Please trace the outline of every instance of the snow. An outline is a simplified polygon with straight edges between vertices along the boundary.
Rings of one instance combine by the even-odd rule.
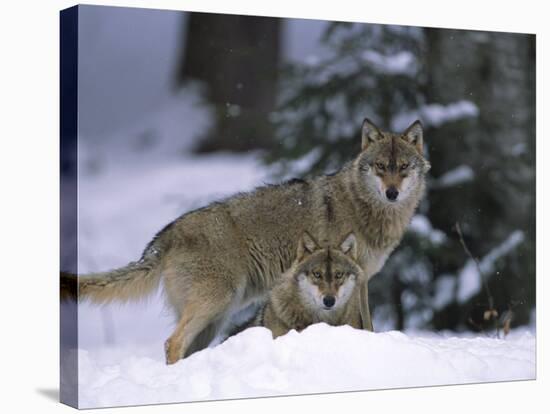
[[[282,181],[302,176],[302,174],[308,172],[313,165],[320,159],[322,152],[320,148],[315,148],[310,151],[299,158],[294,160],[282,160],[275,163],[267,169],[273,176],[280,176]]]
[[[482,286],[484,276],[492,273],[495,269],[495,264],[497,260],[505,256],[523,242],[524,238],[524,232],[517,230],[512,233],[498,246],[493,249],[479,261],[479,271],[473,259],[469,259],[459,273],[458,292],[457,297],[459,302],[463,303],[479,292]]]
[[[480,268],[483,274],[493,273],[496,261],[509,253],[525,240],[524,233],[520,230],[516,230],[502,243],[498,246],[491,250],[480,262]]]
[[[452,275],[441,275],[436,279],[435,284],[435,292],[433,300],[433,305],[434,309],[439,310],[443,309],[443,308],[454,301],[457,282],[456,278]]]
[[[464,303],[465,302],[480,291],[482,287],[482,276],[478,271],[476,263],[471,259],[469,259],[459,273],[458,289],[457,298],[460,303]]]
[[[79,399],[81,408],[235,398],[378,389],[448,384],[535,379],[535,337],[528,331],[505,340],[483,337],[464,338],[429,334],[412,336],[397,332],[373,333],[354,329],[348,326],[332,327],[325,324],[315,324],[299,333],[295,331],[274,340],[266,328],[251,328],[215,347],[207,349],[171,366],[165,366],[160,343],[133,353],[115,348],[80,352],[79,359],[80,390]]]
[[[478,107],[472,101],[462,100],[457,102],[446,105],[434,104],[424,105],[420,110],[423,120],[424,118],[428,124],[438,127],[444,123],[470,117],[475,117],[478,115],[479,111]]]
[[[393,117],[391,124],[393,130],[398,131],[404,130],[413,122],[417,119],[421,119],[425,126],[431,126],[438,127],[447,122],[455,121],[466,118],[477,117],[479,113],[479,108],[473,102],[466,100],[459,101],[450,103],[446,105],[434,103],[422,105],[416,110],[399,114]]]
[[[414,215],[409,226],[408,230],[413,232],[421,236],[428,238],[432,244],[439,245],[445,242],[446,238],[445,233],[432,227],[431,223],[427,217],[418,213],[417,215]]]
[[[446,188],[462,184],[466,182],[473,181],[475,176],[474,172],[470,166],[466,165],[461,165],[448,171],[441,176],[430,184],[431,188]]]
[[[343,56],[335,63],[334,58],[318,61],[318,67],[313,67],[311,59],[309,62],[310,69],[313,69],[304,80],[304,84],[310,86],[321,86],[326,84],[331,78],[346,78],[360,71],[363,65],[358,59],[352,56]]]
[[[368,50],[362,53],[362,57],[365,61],[372,65],[373,68],[380,73],[391,75],[401,75],[414,76],[417,72],[417,65],[415,55],[409,51],[401,51],[391,55],[385,55],[373,50]]]
[[[417,61],[414,55],[408,51],[401,51],[394,54],[385,55],[373,50],[366,50],[358,57],[349,55],[336,57],[330,56],[321,58],[318,56],[309,56],[304,59],[305,63],[309,70],[303,80],[304,83],[311,86],[318,86],[326,84],[330,79],[339,78],[346,78],[355,73],[360,73],[365,71],[365,67],[369,68],[379,73],[389,76],[397,76],[402,75],[412,77],[416,75],[418,71]],[[364,79],[368,83],[368,76]],[[431,108],[427,107],[428,112]]]

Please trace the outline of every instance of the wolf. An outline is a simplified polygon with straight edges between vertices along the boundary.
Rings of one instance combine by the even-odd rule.
[[[357,240],[357,260],[363,270],[364,280],[359,280],[361,318],[365,329],[372,328],[368,306],[367,281],[380,270],[389,255],[399,243],[425,191],[425,176],[431,166],[423,155],[423,127],[417,120],[401,133],[383,131],[367,118],[361,127],[361,152],[334,174],[261,187],[251,192],[239,194],[182,215],[156,234],[145,248],[140,259],[121,268],[110,271],[85,275],[62,276],[76,279],[62,282],[62,286],[74,286],[64,297],[87,299],[94,303],[135,300],[155,290],[162,279],[167,302],[174,310],[178,320],[174,331],[165,343],[166,363],[171,364],[207,346],[237,313],[252,305],[265,302],[268,292],[296,258],[297,244],[305,230],[315,234],[322,245],[331,245],[353,232]]]
[[[270,292],[268,302],[260,310],[249,326],[262,326],[271,330],[274,338],[285,334],[292,329],[300,331],[312,324],[322,322],[335,326],[348,325],[358,329],[363,328],[360,314],[358,280],[364,280],[363,270],[357,262],[357,243],[354,233],[349,234],[337,247],[321,247],[309,233],[305,232],[299,243],[295,260],[289,270],[282,275],[281,279]]]

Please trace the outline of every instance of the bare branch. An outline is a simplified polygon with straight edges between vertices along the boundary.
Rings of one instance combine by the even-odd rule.
[[[463,248],[466,253],[474,262],[476,266],[484,287],[485,292],[488,300],[489,309],[484,312],[484,320],[494,320],[497,337],[500,337],[499,331],[498,318],[498,312],[494,308],[494,300],[489,288],[488,283],[482,271],[480,264],[479,259],[472,254],[465,241],[463,235],[459,222],[455,222],[455,229],[459,237],[460,242]]]

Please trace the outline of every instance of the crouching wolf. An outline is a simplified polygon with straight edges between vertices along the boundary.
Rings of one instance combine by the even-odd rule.
[[[360,282],[360,310],[364,328],[371,326],[368,308],[367,280],[380,270],[388,256],[398,244],[424,192],[426,174],[430,165],[423,156],[423,134],[421,125],[417,120],[402,133],[383,132],[367,119],[363,122],[361,150],[357,157],[343,166],[337,173],[306,180],[294,180],[284,184],[261,187],[249,193],[240,194],[183,215],[162,229],[146,247],[140,259],[116,270],[82,276],[72,281],[62,280],[61,286],[74,286],[64,297],[88,299],[96,303],[133,300],[142,297],[155,289],[162,277],[167,301],[175,311],[178,321],[174,331],[165,344],[166,363],[173,363],[197,350],[205,348],[219,332],[225,329],[232,316],[255,301],[265,301],[266,295],[280,276],[289,268],[296,257],[297,243],[307,229],[320,236],[319,242],[329,245],[353,232],[357,239],[357,260],[366,278]]]
[[[298,246],[296,259],[290,269],[282,275],[280,282],[271,290],[267,304],[259,312],[250,326],[263,326],[271,330],[274,338],[280,336],[293,329],[300,331],[312,324],[322,322],[335,326],[348,325],[358,329],[362,328],[359,305],[359,296],[358,281],[364,278],[363,271],[357,262],[357,240],[352,232],[337,248],[327,247],[322,249],[308,233],[304,234]]]

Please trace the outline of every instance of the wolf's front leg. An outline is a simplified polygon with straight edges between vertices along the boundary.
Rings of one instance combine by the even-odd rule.
[[[373,328],[372,320],[370,312],[368,296],[368,281],[362,281],[359,287],[360,291],[360,310],[362,325],[364,330],[374,331]]]

